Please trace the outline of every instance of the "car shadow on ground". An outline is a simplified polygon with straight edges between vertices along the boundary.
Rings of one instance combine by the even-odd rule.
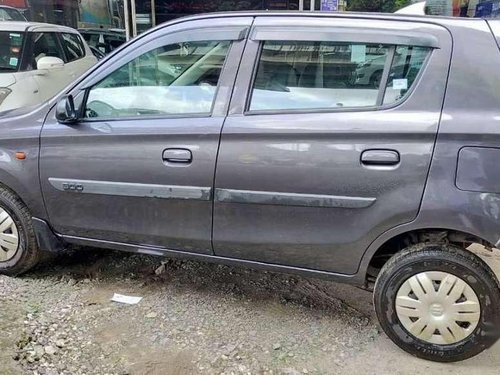
[[[181,260],[126,253],[96,248],[73,248],[65,253],[45,259],[34,271],[24,277],[31,278],[54,278],[71,283],[86,282],[98,282],[104,285],[117,284],[125,280],[132,280],[138,285],[152,291],[166,283],[175,283],[178,287],[210,293],[229,293],[253,300],[272,300],[276,302],[296,304],[329,314],[341,312],[374,323],[376,318],[373,312],[372,293],[353,286],[318,279],[233,266],[229,266],[199,261]]]

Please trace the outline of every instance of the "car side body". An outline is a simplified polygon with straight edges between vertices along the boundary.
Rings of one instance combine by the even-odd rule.
[[[110,198],[115,206],[122,199],[104,195],[105,199],[74,206],[81,198],[65,192],[64,196],[49,182],[50,178],[110,181],[109,174],[123,162],[129,172],[128,182],[148,181],[158,186],[154,171],[141,164],[133,165],[112,147],[100,147],[99,155],[87,144],[68,144],[68,140],[80,134],[92,138],[103,136],[111,140],[115,130],[93,122],[80,126],[63,126],[55,120],[55,99],[33,110],[7,113],[0,119],[3,151],[6,155],[15,150],[26,150],[28,158],[22,162],[8,157],[0,162],[0,182],[18,192],[36,218],[52,229],[45,237],[55,232],[60,240],[149,253],[179,254],[247,263],[259,266],[314,274],[363,285],[367,283],[367,270],[374,256],[389,241],[412,232],[426,230],[446,231],[474,238],[493,246],[499,242],[499,217],[491,207],[498,193],[491,183],[466,190],[456,183],[473,179],[472,171],[462,170],[461,164],[498,147],[495,76],[490,73],[500,57],[494,53],[488,61],[475,62],[476,56],[499,49],[486,21],[430,18],[357,15],[326,17],[319,15],[308,17],[267,13],[258,17],[264,28],[286,28],[299,21],[307,25],[349,24],[352,18],[375,29],[398,23],[403,28],[428,28],[430,35],[443,41],[439,48],[440,56],[432,56],[411,95],[395,108],[337,111],[309,110],[293,114],[245,114],[244,109],[251,74],[240,74],[233,87],[244,44],[249,52],[253,40],[238,39],[235,60],[225,66],[227,79],[213,108],[219,112],[208,118],[183,119],[186,129],[180,130],[174,120],[150,120],[159,123],[140,130],[141,136],[127,144],[123,151],[131,161],[144,152],[144,144],[164,126],[166,149],[171,132],[168,121],[174,122],[173,130],[179,131],[180,145],[189,144],[189,137],[200,134],[213,139],[213,149],[217,148],[221,124],[210,130],[210,123],[229,114],[224,126],[217,163],[227,163],[228,169],[218,167],[215,189],[212,174],[215,170],[215,152],[211,155],[193,153],[193,159],[203,156],[210,167],[208,175],[202,172],[207,164],[192,172],[191,186],[200,186],[199,193],[188,206],[198,216],[207,215],[206,219],[187,226],[181,211],[186,207],[170,207],[158,218],[167,221],[180,245],[160,241],[151,246],[143,245],[149,233],[132,243],[120,240],[130,225],[111,220],[107,205]],[[226,26],[246,34],[254,21],[253,15],[236,14],[228,16],[201,16],[173,22],[170,27],[162,26],[132,42],[111,60],[107,59],[66,92],[77,92],[129,59],[129,50],[176,30],[213,26],[217,30]],[[272,162],[280,156],[268,150],[272,143],[260,141],[263,131],[282,136],[294,144],[309,137],[310,147],[321,149],[304,167],[297,165],[292,153],[281,156],[290,161],[291,175],[281,173],[287,164],[277,166]],[[402,161],[410,160],[408,167],[367,167],[360,164],[361,150],[365,149],[398,149]],[[344,166],[333,182],[317,173],[323,164]],[[257,47],[241,60],[240,71],[253,70]],[[268,158],[266,163],[257,156],[244,161],[238,152],[242,142],[250,145],[246,152]],[[373,213],[366,218],[365,201],[357,196],[374,200]],[[148,212],[139,209],[132,220],[149,222]],[[495,175],[495,166],[488,165],[481,178],[487,181]],[[452,50],[451,34],[455,42],[467,45],[468,51]],[[269,192],[265,196],[239,195],[238,191]],[[250,223],[241,218],[254,215],[260,211],[259,219]],[[65,211],[80,219],[80,223],[68,222]],[[263,163],[269,165],[269,170],[251,172]],[[476,66],[467,74],[459,73],[467,66]],[[343,149],[354,140],[356,144],[350,152]],[[288,239],[283,243],[273,236],[273,232]],[[214,203],[214,224],[209,216]],[[67,158],[75,159],[75,164],[66,165]],[[354,197],[344,204],[341,197]],[[293,130],[285,125],[295,120]],[[332,138],[322,141],[326,131]],[[481,111],[481,121],[477,121],[478,107]],[[310,130],[311,118],[317,124]],[[94,228],[107,228],[100,234]],[[17,173],[20,162],[24,173]],[[212,251],[212,240],[218,251]],[[391,209],[382,205],[386,200]],[[94,129],[103,126],[102,133]],[[231,87],[234,91],[229,103]],[[275,251],[266,253],[271,246]]]

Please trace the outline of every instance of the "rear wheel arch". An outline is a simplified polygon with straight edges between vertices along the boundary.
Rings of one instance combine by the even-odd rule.
[[[383,266],[388,262],[391,257],[409,247],[420,243],[451,244],[458,246],[472,252],[468,247],[473,244],[480,244],[491,250],[495,246],[485,239],[477,235],[458,230],[445,228],[417,228],[399,231],[390,235],[387,233],[375,240],[365,253],[361,263],[360,271],[362,272],[361,278],[364,282],[365,287],[372,289],[378,275]]]

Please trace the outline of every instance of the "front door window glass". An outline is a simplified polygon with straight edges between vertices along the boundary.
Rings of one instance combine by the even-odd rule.
[[[88,96],[85,114],[86,118],[111,118],[178,115],[187,114],[210,114],[213,105],[220,76],[230,45],[229,41],[204,41],[172,44],[155,49],[136,58],[115,71],[91,89]]]

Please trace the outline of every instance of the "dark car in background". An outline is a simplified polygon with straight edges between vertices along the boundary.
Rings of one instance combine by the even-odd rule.
[[[35,108],[0,113],[0,273],[18,275],[34,267],[42,251],[59,252],[71,244],[100,247],[153,255],[190,258],[307,275],[356,285],[373,291],[375,309],[382,328],[395,343],[410,354],[429,360],[448,362],[469,358],[492,346],[500,336],[500,289],[498,280],[489,265],[470,249],[473,243],[491,250],[500,245],[500,73],[500,21],[372,14],[319,14],[261,12],[202,15],[173,21],[137,37],[128,46],[97,65],[53,99]],[[377,80],[353,80],[353,74],[368,76],[373,66],[382,68]]]

